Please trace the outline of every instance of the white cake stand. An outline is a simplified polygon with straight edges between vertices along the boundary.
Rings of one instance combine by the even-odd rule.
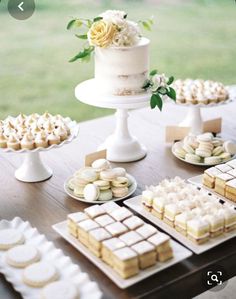
[[[20,181],[31,183],[36,182],[44,181],[48,179],[52,176],[53,172],[47,165],[45,165],[41,159],[40,153],[46,151],[53,149],[59,148],[73,141],[78,135],[79,130],[79,126],[76,122],[72,121],[67,124],[71,130],[71,135],[66,140],[62,142],[58,145],[52,145],[47,148],[37,148],[33,150],[29,150],[23,149],[18,151],[8,148],[0,150],[4,153],[11,153],[24,154],[25,156],[22,164],[15,172],[15,177]]]
[[[128,126],[128,119],[129,115],[128,110],[141,108],[149,105],[150,95],[151,94],[145,93],[141,95],[129,96],[110,96],[100,93],[94,79],[84,81],[75,88],[75,95],[78,100],[84,103],[97,107],[115,109],[117,110],[116,115],[116,127],[114,133],[107,138],[103,144],[99,146],[99,150],[106,149],[107,151],[107,159],[114,162],[130,162],[134,161],[139,160],[145,157],[147,152],[146,148],[134,137],[130,134]]]

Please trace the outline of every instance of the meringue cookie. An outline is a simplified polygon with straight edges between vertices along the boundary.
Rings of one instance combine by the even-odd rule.
[[[34,149],[34,142],[29,134],[25,134],[22,140],[21,141],[21,147],[22,149],[26,149],[30,150]]]

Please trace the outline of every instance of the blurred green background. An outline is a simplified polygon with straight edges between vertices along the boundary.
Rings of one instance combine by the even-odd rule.
[[[13,115],[22,112],[27,113],[48,111],[70,116],[80,121],[97,117],[111,113],[111,111],[88,106],[80,103],[74,98],[74,87],[80,82],[93,76],[93,62],[87,63],[68,63],[68,61],[80,48],[80,41],[74,37],[72,32],[66,30],[66,26],[71,17],[93,17],[107,9],[121,9],[127,11],[131,20],[145,19],[154,14],[155,24],[152,31],[143,33],[151,39],[151,67],[177,78],[184,78],[188,77],[218,80],[226,84],[232,84],[236,82],[235,72],[236,68],[236,3],[232,0],[146,0],[132,1],[98,0],[94,1],[68,0],[40,0],[36,1],[37,8],[33,16],[25,21],[17,21],[7,13],[7,0],[2,0],[0,4],[0,17],[1,21],[0,38],[0,118],[4,118],[9,114]]]

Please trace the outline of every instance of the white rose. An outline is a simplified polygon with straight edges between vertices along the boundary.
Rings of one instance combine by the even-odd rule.
[[[154,92],[157,88],[162,87],[167,87],[168,78],[164,75],[166,74],[157,74],[153,76],[152,79],[154,86],[153,84],[152,90],[154,90]]]
[[[128,21],[124,19],[121,22],[120,20],[118,24],[117,22],[118,29],[118,33],[114,36],[113,43],[114,46],[132,46],[138,43],[138,42],[140,38],[140,33],[138,25],[134,22]]]
[[[125,15],[127,15],[126,12],[118,10],[108,10],[106,11],[100,15],[105,20],[113,21],[115,19],[124,19]]]

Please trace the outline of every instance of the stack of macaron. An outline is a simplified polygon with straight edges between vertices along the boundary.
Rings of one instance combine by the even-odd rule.
[[[127,174],[125,169],[120,167],[112,168],[110,162],[105,159],[99,159],[94,161],[90,167],[84,167],[75,172],[72,178],[69,179],[67,187],[72,190],[74,195],[79,198],[82,198],[89,202],[94,201],[108,201],[114,198],[121,198],[126,196],[129,192],[129,187],[133,184],[127,175]]]
[[[175,155],[181,159],[183,159],[187,162],[192,163],[200,163],[208,165],[215,165],[230,160],[232,156],[236,154],[236,146],[233,142],[229,141],[224,142],[221,138],[216,138],[210,133],[205,133],[200,135],[189,135],[185,137],[183,141],[175,144],[174,147],[174,151]]]

